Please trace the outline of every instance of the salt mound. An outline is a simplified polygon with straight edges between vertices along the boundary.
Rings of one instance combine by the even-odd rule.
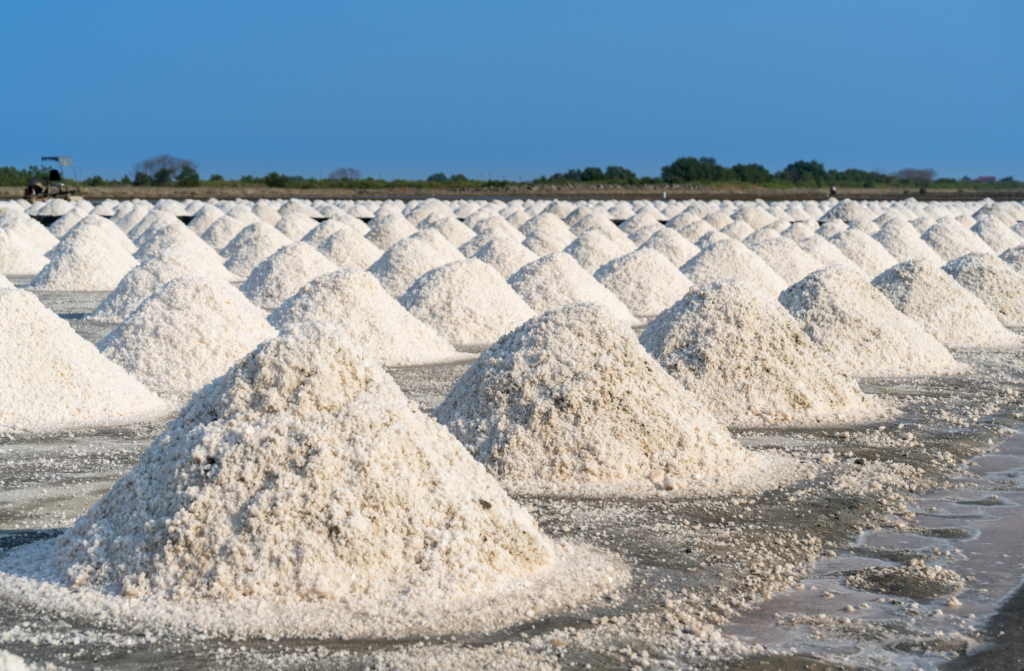
[[[629,238],[633,244],[639,246],[643,244],[658,232],[672,229],[666,229],[662,224],[654,224],[638,230],[629,235]]]
[[[843,222],[837,220],[821,225],[815,232],[816,234],[828,239],[841,232],[848,230],[849,227]]]
[[[281,206],[278,210],[278,214],[284,217],[289,214],[300,214],[315,219],[324,219],[321,213],[311,206],[308,201],[292,198]]]
[[[970,230],[978,235],[998,256],[1007,250],[1024,244],[1024,238],[1016,233],[1003,223],[993,219],[979,221]]]
[[[383,255],[383,251],[378,247],[356,232],[350,229],[342,229],[333,234],[318,247],[318,251],[333,261],[340,267],[363,269],[369,268]]]
[[[386,250],[399,241],[416,233],[417,229],[400,214],[389,213],[383,215],[379,215],[369,222],[370,232],[365,235],[366,239],[371,242],[382,250]]]
[[[245,227],[222,251],[222,255],[228,258],[224,264],[226,269],[239,277],[247,278],[258,265],[280,249],[292,243],[289,238],[269,224],[262,221]]]
[[[948,222],[944,223],[936,223],[920,237],[937,252],[945,263],[970,253],[992,254],[993,250],[975,233],[956,223]]]
[[[706,222],[702,220],[698,220],[679,227],[668,227],[675,230],[687,240],[695,244],[707,234],[718,231]]]
[[[726,240],[733,240],[730,237],[716,230],[714,230],[701,237],[696,243],[699,248],[706,249],[716,243]]]
[[[845,255],[862,269],[868,277],[873,277],[896,264],[897,260],[877,241],[864,232],[852,229],[837,233],[828,240]]]
[[[652,226],[656,226],[659,228],[664,228],[664,226],[659,220],[647,213],[639,213],[631,216],[622,223],[619,227],[620,230],[630,236],[640,230]],[[614,217],[610,217],[614,221]]]
[[[856,230],[864,233],[867,235],[872,236],[879,231],[879,227],[874,222],[868,219],[860,219],[848,224],[848,230]]]
[[[591,231],[598,231],[607,237],[621,250],[620,254],[627,253],[636,249],[636,245],[630,240],[628,235],[622,231],[608,218],[598,214],[591,214],[582,218],[574,225],[570,227],[570,232],[579,238]]]
[[[282,248],[259,264],[239,288],[242,293],[257,306],[271,310],[277,307],[309,281],[326,273],[338,270],[338,266],[307,244],[300,241]]]
[[[281,219],[274,224],[275,228],[294,241],[300,241],[319,225],[319,220],[299,213],[289,213],[283,215]]]
[[[0,411],[0,426],[36,429],[75,424],[120,423],[150,419],[169,410],[166,404],[123,370],[105,359],[92,344],[80,337],[67,322],[48,309],[29,291],[9,289],[0,291]]]
[[[158,210],[150,210],[137,225],[126,232],[132,241],[138,244],[142,237],[148,233],[164,227],[171,226],[179,227],[184,225],[178,218]]]
[[[909,222],[901,219],[888,222],[873,236],[898,262],[906,261],[916,258],[923,258],[935,263],[941,263],[941,257],[926,243],[921,239],[919,234]]]
[[[152,230],[140,239],[140,245],[135,255],[140,261],[149,260],[160,260],[174,255],[176,264],[186,267],[191,274],[206,276],[230,282],[240,281],[240,277],[226,269],[220,256],[183,225],[178,225]]]
[[[562,230],[552,228],[539,228],[528,234],[522,245],[539,256],[543,256],[563,250],[576,239],[566,228]]]
[[[566,233],[572,235],[568,228],[561,219],[554,215],[549,213],[542,213],[526,222],[519,230],[524,236],[528,236],[535,232],[543,230],[551,231],[558,234]]]
[[[545,213],[549,213],[561,219],[563,219],[569,215],[575,208],[572,204],[564,201],[556,200],[550,203],[543,211]]]
[[[892,376],[944,374],[956,371],[960,368],[946,348],[921,326],[899,311],[860,274],[840,266],[831,266],[810,275],[781,294],[779,300],[800,324],[810,338],[839,370],[855,376]]]
[[[29,244],[40,254],[45,254],[56,246],[61,241],[48,232],[45,227],[21,213],[8,211],[0,216],[0,230],[5,230],[17,233],[23,240]]]
[[[73,227],[88,214],[82,210],[74,209],[69,212],[52,223],[48,228],[49,233],[57,237],[63,237]]]
[[[453,217],[445,217],[437,218],[429,217],[422,221],[420,225],[421,230],[433,229],[439,231],[454,246],[459,247],[475,237],[475,232]]]
[[[780,232],[780,236],[798,242],[816,233],[817,227],[801,221],[798,221],[793,223],[787,228]]]
[[[989,254],[968,254],[946,264],[943,269],[959,283],[984,302],[1004,326],[1024,326],[1024,278],[996,256]]]
[[[543,257],[525,266],[509,278],[508,282],[519,295],[539,314],[576,302],[599,303],[618,319],[631,323],[637,323],[636,319],[619,299],[589,274],[568,254],[561,252]]]
[[[87,215],[65,233],[64,238],[75,235],[80,231],[86,228],[94,228],[101,231],[113,242],[130,254],[134,254],[137,250],[137,246],[129,239],[127,235],[111,222],[104,218],[93,215]]]
[[[874,279],[871,283],[882,292],[896,308],[916,321],[947,347],[1006,347],[1019,345],[1021,340],[1001,324],[997,316],[978,298],[962,286],[935,264],[920,259],[916,259],[896,265]]]
[[[161,286],[126,319],[95,345],[103,355],[132,374],[151,390],[166,397],[183,400],[226,371],[240,358],[256,347],[259,343],[276,335],[276,331],[267,322],[262,312],[246,299],[237,289],[222,281],[184,275],[173,279]]]
[[[680,269],[693,283],[698,285],[717,280],[740,280],[775,297],[786,288],[787,284],[766,262],[740,242],[728,238],[712,245],[690,260]]]
[[[333,217],[318,224],[301,238],[302,241],[317,247],[333,234],[345,227],[352,229],[361,235],[365,235],[369,230],[367,226],[361,221],[345,213],[338,217]]]
[[[0,272],[0,290],[14,289],[15,285],[5,276]]]
[[[752,470],[763,466],[764,460],[740,447],[723,427],[643,351],[633,332],[600,306],[577,302],[534,318],[500,339],[464,374],[434,413],[496,476],[509,481],[537,481],[551,483],[610,483],[635,481],[654,476],[663,483],[666,473],[671,480],[693,487],[699,478],[719,478],[731,485],[740,485]]]
[[[89,320],[114,323],[124,321],[140,305],[160,287],[175,278],[191,273],[191,259],[179,252],[173,252],[158,259],[148,259],[125,275],[114,290],[108,294],[95,310],[84,319]]]
[[[10,229],[0,228],[0,274],[21,275],[36,275],[50,262],[38,248],[12,228]]]
[[[188,227],[200,237],[217,221],[226,215],[223,210],[212,204],[204,204],[192,217],[188,223]]]
[[[748,223],[742,220],[736,220],[722,228],[720,232],[736,240],[743,240],[754,233],[755,229],[751,227]]]
[[[823,224],[834,221],[851,222],[861,219],[871,219],[871,213],[858,203],[849,199],[845,199],[828,211],[820,220]]]
[[[640,246],[640,249],[652,249],[659,252],[669,259],[676,268],[681,266],[700,253],[701,249],[674,230],[668,228],[664,228],[656,233]]]
[[[865,279],[869,279],[862,269],[846,256],[836,247],[821,236],[814,235],[798,241],[798,245],[821,263],[822,267],[833,265],[840,265],[854,270],[864,276]]]
[[[496,268],[504,278],[508,278],[528,263],[535,261],[539,258],[536,253],[509,238],[499,236],[490,241],[474,254],[474,257]]]
[[[584,232],[563,250],[575,259],[585,271],[591,274],[610,261],[624,254],[626,250],[599,230],[592,229]]]
[[[1007,250],[1000,255],[1000,258],[1006,263],[1015,271],[1020,274],[1024,275],[1024,246],[1019,246],[1014,248]]]
[[[781,237],[776,237],[756,244],[749,245],[751,249],[760,257],[780,276],[787,285],[797,282],[813,272],[822,268],[823,264],[810,254],[804,251],[797,243],[790,239]]]
[[[663,255],[653,249],[648,248],[635,251],[610,261],[595,272],[594,277],[621,300],[635,316],[653,316],[668,308],[684,296],[691,286],[691,282]]]
[[[861,392],[856,384],[819,351],[796,322],[775,299],[741,282],[721,281],[695,287],[681,300],[650,323],[639,340],[652,356],[719,419],[732,425],[784,420],[811,421],[845,421],[879,411],[879,407]]]
[[[220,252],[243,230],[249,225],[229,215],[225,215],[218,220],[213,224],[201,235],[201,239],[217,251]]]
[[[426,233],[421,231],[392,245],[380,258],[369,267],[369,272],[374,275],[386,291],[393,297],[399,297],[420,277],[427,272],[455,260],[436,248]]]
[[[522,243],[526,236],[500,216],[490,216],[476,222],[471,229],[478,234],[497,233],[509,238],[518,243]]]
[[[262,345],[225,375],[199,393],[142,456],[139,463],[60,538],[22,547],[4,558],[3,591],[82,615],[104,612],[117,622],[128,597],[132,609],[122,620],[210,635],[358,638],[500,628],[542,611],[578,606],[627,574],[615,564],[593,552],[554,544],[449,433],[411,407],[393,380],[377,365],[366,360],[339,328],[313,323]]]
[[[45,201],[41,207],[32,214],[39,216],[46,216],[59,217],[65,215],[74,209],[75,205],[68,201],[60,198],[56,198],[48,201]]]
[[[29,286],[34,289],[49,291],[111,291],[130,270],[139,264],[134,257],[114,242],[101,230],[91,227],[79,231],[75,236],[70,234],[56,247],[51,251],[50,261],[33,279]]]

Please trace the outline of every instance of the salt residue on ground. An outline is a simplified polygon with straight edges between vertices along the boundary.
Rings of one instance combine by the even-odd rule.
[[[576,302],[600,303],[619,319],[631,323],[639,323],[624,303],[589,274],[568,254],[561,252],[543,257],[525,266],[509,278],[508,282],[523,299],[537,312],[542,313]]]
[[[71,608],[81,617],[98,613],[125,625],[207,634],[293,638],[405,637],[430,632],[488,630],[593,599],[627,577],[619,565],[592,552],[553,543],[445,429],[413,408],[386,371],[366,358],[340,328],[315,322],[264,343],[221,378],[202,390],[143,454],[138,464],[60,538],[20,547],[0,561],[0,591],[45,608]]]
[[[1024,326],[1024,278],[1003,261],[992,254],[984,254],[972,253],[954,260],[943,266],[943,270],[985,303],[997,316],[1005,326]]]
[[[282,248],[258,265],[239,288],[246,297],[256,305],[272,311],[309,281],[326,273],[338,270],[338,266],[306,243],[298,242]]]
[[[854,376],[898,376],[947,374],[963,370],[944,346],[920,325],[899,311],[859,273],[841,266],[831,266],[808,276],[782,293],[778,299],[800,324],[813,341],[839,370]]]
[[[753,287],[734,281],[718,281],[693,288],[683,299],[651,321],[639,340],[655,359],[719,419],[730,424],[746,425],[785,421],[806,423],[847,421],[879,415],[881,406],[862,393],[856,383],[825,356],[801,330],[799,325],[774,298]]]
[[[104,358],[93,345],[79,336],[67,322],[48,309],[30,292],[14,289],[0,290],[0,395],[0,425],[7,429],[14,428],[38,429],[81,424],[114,424],[151,419],[168,411],[169,407],[124,370]]]
[[[271,314],[267,320],[275,327],[282,330],[303,323],[317,321],[329,322],[341,326],[366,354],[384,365],[416,365],[436,363],[464,358],[431,326],[422,322],[412,315],[393,297],[387,293],[373,275],[363,270],[345,269],[323,275],[306,284]]]

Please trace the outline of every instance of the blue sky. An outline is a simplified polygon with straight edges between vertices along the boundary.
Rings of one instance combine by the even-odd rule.
[[[200,175],[326,174],[338,167],[353,167],[372,177],[421,179],[434,172],[527,179],[575,167],[621,165],[648,176],[679,156],[712,156],[725,164],[759,162],[774,171],[797,159],[817,159],[830,168],[856,167],[890,172],[906,167],[932,167],[944,176],[1011,175],[1024,180],[1024,2],[994,2],[624,2],[412,3],[261,2],[75,3],[11,3],[4,8],[4,42],[9,58],[0,100],[0,165],[26,166],[51,153],[70,154],[86,173],[118,178],[142,159],[166,152],[198,162]]]

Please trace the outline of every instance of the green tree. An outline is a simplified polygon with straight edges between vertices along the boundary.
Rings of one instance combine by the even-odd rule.
[[[661,175],[663,180],[668,183],[677,183],[696,182],[703,183],[727,181],[735,179],[735,174],[727,168],[718,164],[714,158],[708,157],[695,158],[691,157],[681,157],[671,164],[662,168]]]
[[[179,171],[175,179],[176,186],[187,187],[194,187],[199,186],[200,180],[199,175],[195,168],[189,165],[184,165]]]
[[[266,185],[270,187],[282,188],[288,186],[288,178],[275,172],[270,172],[265,176],[263,180]]]
[[[770,172],[763,166],[759,164],[736,164],[731,169],[739,181],[754,184],[764,184],[770,181],[772,177]]]

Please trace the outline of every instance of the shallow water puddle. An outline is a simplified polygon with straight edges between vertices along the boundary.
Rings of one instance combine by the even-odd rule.
[[[792,589],[775,596],[722,627],[722,633],[781,652],[813,653],[829,661],[879,669],[937,669],[954,655],[972,652],[985,645],[971,639],[971,633],[984,627],[987,619],[1022,584],[1024,532],[1019,520],[1024,499],[1024,438],[1017,436],[998,446],[996,451],[973,458],[969,470],[973,477],[950,478],[951,489],[937,489],[921,497],[911,509],[915,514],[907,533],[884,529],[864,532],[851,550],[816,563],[811,574]],[[905,567],[912,558],[956,572],[965,581],[952,602],[948,595],[923,597],[915,591],[914,579],[904,581],[901,594],[863,591],[845,585],[849,573],[875,567]]]

